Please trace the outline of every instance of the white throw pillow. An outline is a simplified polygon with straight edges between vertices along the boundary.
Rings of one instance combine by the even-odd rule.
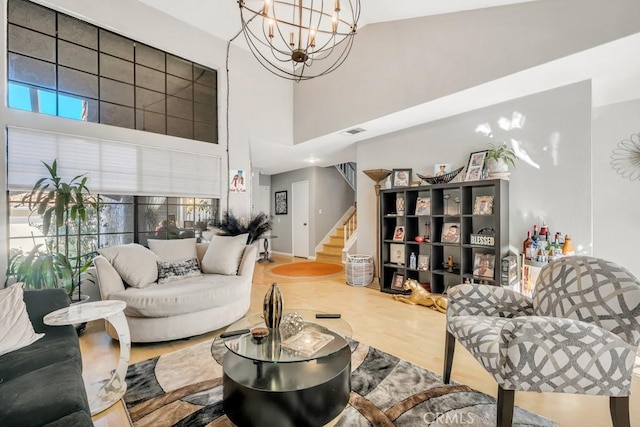
[[[23,300],[23,283],[17,283],[5,289],[0,290],[0,356],[27,346],[33,343],[44,336],[44,334],[36,334],[26,311],[26,305]]]
[[[105,257],[112,265],[121,277],[129,286],[143,288],[156,282],[158,273],[156,262],[158,258],[152,251],[139,244],[130,244],[106,247],[98,249],[99,254]]]
[[[204,273],[213,274],[236,275],[238,270],[243,252],[247,243],[248,234],[242,234],[237,236],[213,236],[201,263],[201,268]]]
[[[197,257],[196,246],[197,238],[190,238],[186,239],[168,240],[149,239],[148,242],[150,250],[156,254],[161,261],[174,262],[189,260]]]

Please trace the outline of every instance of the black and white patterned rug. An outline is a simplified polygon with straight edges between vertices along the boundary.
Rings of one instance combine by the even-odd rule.
[[[496,425],[495,398],[460,384],[444,385],[440,376],[380,350],[352,340],[352,390],[349,403],[336,426],[440,426],[491,427]],[[222,405],[222,367],[216,360],[221,360],[226,348],[208,341],[129,366],[127,377],[128,390],[124,397],[130,416],[136,427],[149,426],[205,426],[216,427],[232,425],[224,413]],[[555,422],[517,407],[514,413],[514,427],[555,426]]]

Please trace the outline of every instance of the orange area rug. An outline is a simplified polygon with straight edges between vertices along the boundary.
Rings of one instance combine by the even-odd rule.
[[[333,275],[343,271],[342,265],[319,262],[300,262],[296,263],[292,263],[279,266],[272,269],[271,273],[278,275],[293,277],[312,277]]]

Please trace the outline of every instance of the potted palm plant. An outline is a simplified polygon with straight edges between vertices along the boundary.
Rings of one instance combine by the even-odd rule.
[[[82,224],[86,221],[89,210],[96,208],[97,204],[86,185],[88,178],[81,174],[66,182],[58,175],[57,161],[55,159],[51,165],[43,162],[49,175],[39,179],[34,185],[31,191],[22,198],[21,203],[30,209],[29,224],[40,229],[46,243],[36,245],[27,253],[17,252],[11,256],[7,273],[7,281],[10,277],[17,281],[24,282],[27,289],[35,289],[63,287],[72,301],[81,299],[81,289],[82,275],[92,264],[92,254],[80,254],[80,244],[72,250],[70,243],[72,237],[80,243]],[[35,224],[34,216],[41,218],[42,224]]]
[[[515,167],[516,156],[514,150],[505,143],[497,144],[489,143],[489,148],[485,159],[487,170],[489,174],[489,178],[503,178],[508,179],[509,172],[509,165]]]

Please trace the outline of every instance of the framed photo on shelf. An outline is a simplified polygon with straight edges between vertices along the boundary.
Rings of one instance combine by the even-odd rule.
[[[473,215],[493,215],[493,204],[494,196],[476,196],[474,204]]]
[[[482,150],[484,151],[472,152],[470,155],[465,175],[465,181],[474,181],[482,179],[482,172],[484,165],[484,161],[487,155],[487,150]]]
[[[396,226],[394,231],[393,240],[396,241],[404,241],[405,231],[405,227],[403,226]]]
[[[441,241],[443,243],[460,243],[460,223],[445,223],[442,230]]]
[[[436,163],[434,167],[434,176],[439,176],[444,175],[450,172],[451,172],[451,164],[440,163]]]
[[[275,194],[275,214],[278,215],[286,215],[287,213],[287,191],[285,190],[283,191],[276,191]]]
[[[410,187],[412,182],[412,169],[393,169],[392,176],[392,188],[405,187]]]
[[[491,254],[476,253],[474,256],[474,265],[473,274],[474,276],[490,278],[493,279],[494,277],[495,255]]]
[[[415,215],[430,215],[431,211],[430,209],[431,207],[431,201],[429,197],[418,197],[416,202],[416,206]]]
[[[421,271],[428,271],[429,269],[429,256],[427,255],[418,255],[417,265],[417,269]]]
[[[394,272],[392,279],[391,286],[392,289],[399,290],[404,290],[403,288],[404,278],[404,274],[398,273],[399,272]]]
[[[404,244],[390,244],[390,254],[389,258],[391,263],[397,264],[404,265],[405,261],[405,251]]]

